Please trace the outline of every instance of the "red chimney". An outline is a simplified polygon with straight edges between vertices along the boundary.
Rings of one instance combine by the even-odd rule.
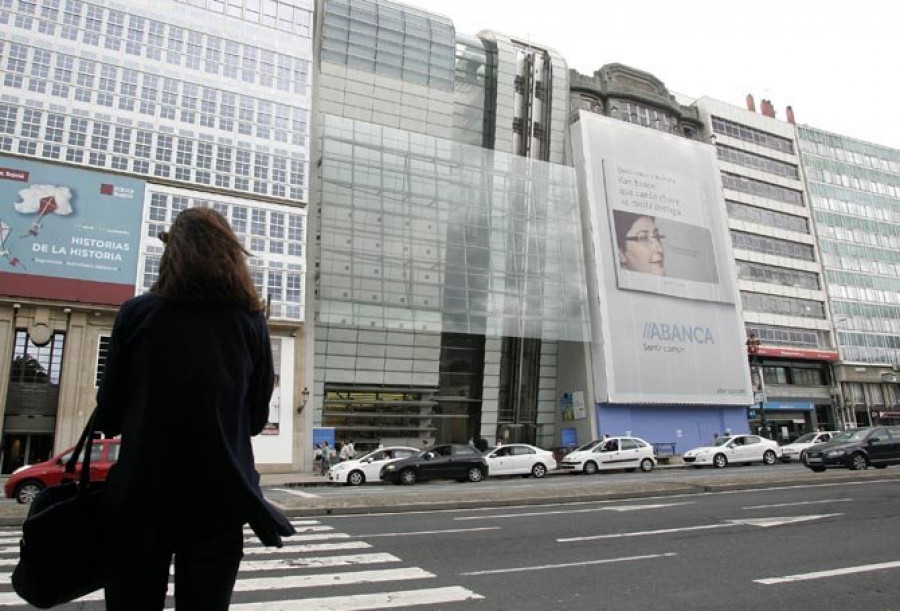
[[[747,109],[753,112],[756,112],[756,108],[754,99],[753,95],[748,93],[746,97],[746,101]]]
[[[791,124],[795,124],[795,119],[793,111],[791,106],[789,104],[786,108],[786,113],[787,121]]]
[[[761,113],[765,116],[772,118],[775,118],[775,111],[773,106],[770,100],[764,99],[761,104]]]

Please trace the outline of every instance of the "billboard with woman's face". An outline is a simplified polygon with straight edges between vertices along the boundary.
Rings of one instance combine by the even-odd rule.
[[[725,211],[715,153],[710,145],[582,111],[571,129],[586,242],[594,244],[587,257],[589,290],[597,295],[591,314],[596,385],[600,401],[619,403],[672,403],[750,405],[752,396],[743,344],[745,340]]]

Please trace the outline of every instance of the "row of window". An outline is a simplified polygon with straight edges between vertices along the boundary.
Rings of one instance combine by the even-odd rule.
[[[253,23],[306,37],[310,37],[311,25],[311,10],[303,6],[296,6],[294,2],[282,0],[175,0],[186,4],[203,8],[208,10]]]
[[[733,248],[749,250],[762,253],[810,261],[816,261],[814,246],[755,234],[736,231],[731,231]]]
[[[838,334],[839,341],[842,346],[848,346],[878,348],[883,348],[897,351],[900,356],[900,336],[894,335],[856,333],[840,331]]]
[[[882,304],[864,303],[833,300],[832,305],[835,321],[841,321],[841,325],[851,329],[865,329],[866,321],[885,321],[900,322],[900,306]]]
[[[843,360],[851,362],[882,364],[887,363],[900,364],[900,352],[892,349],[867,347],[841,346],[841,351]]]
[[[900,208],[898,208],[897,199],[821,183],[809,182],[807,185],[808,191],[815,207],[825,210],[829,210],[859,217],[900,223]]]
[[[810,300],[789,297],[746,292],[741,291],[741,296],[744,309],[751,312],[774,314],[807,318],[826,319],[824,303]]]
[[[878,248],[857,244],[843,242],[839,242],[825,239],[820,241],[820,249],[822,253],[836,254],[841,257],[863,259],[871,261],[882,261],[894,263],[900,263],[900,252],[892,249]]]
[[[83,103],[215,129],[277,142],[304,146],[308,133],[308,109],[278,103],[208,87],[202,87],[194,83],[125,68],[11,42],[6,58],[7,73],[2,77],[4,86]],[[0,40],[0,62],[3,56],[4,43]]]
[[[272,154],[185,137],[44,111],[0,103],[0,151],[69,162],[204,185],[298,200],[305,199],[306,161],[300,158],[290,158],[283,154]],[[15,136],[16,126],[20,134]]]
[[[786,153],[793,154],[794,148],[792,140],[714,116],[712,118],[712,127],[714,132],[722,134],[761,146]]]
[[[900,292],[889,290],[868,288],[851,285],[833,284],[829,284],[829,294],[831,298],[838,299],[847,299],[857,301],[864,301],[872,303],[879,303],[900,304]]]
[[[728,200],[726,203],[729,217],[738,220],[755,223],[769,227],[805,234],[810,234],[809,221],[805,218]]]
[[[241,43],[236,40],[216,37],[201,32],[78,0],[44,0],[40,12],[33,0],[19,0],[12,11],[12,0],[0,0],[0,26],[12,23],[15,27],[29,31],[35,29],[42,34],[132,56],[167,62],[172,65],[233,79],[246,84],[258,84],[282,91],[305,94],[308,87],[310,64],[308,60]]]
[[[798,367],[787,367],[766,365],[762,367],[765,384],[812,386],[825,386],[827,383],[827,377],[824,370],[820,368]]]
[[[729,189],[798,206],[804,206],[803,193],[800,191],[757,180],[724,172],[721,173],[723,188]]]
[[[746,331],[748,336],[756,334],[763,344],[770,345],[816,348],[828,346],[821,334],[814,330],[786,327],[759,325],[746,325]]]
[[[900,275],[900,263],[887,261],[875,261],[857,257],[841,256],[837,254],[828,252],[822,252],[821,256],[823,265],[827,270],[847,270],[853,272],[863,272],[869,274],[879,274],[885,276],[896,276]],[[822,240],[819,245],[824,248],[831,244],[826,240]]]
[[[863,167],[872,168],[900,175],[900,154],[897,150],[832,134],[828,134],[805,127],[799,127],[799,145],[801,150],[810,153]]]
[[[858,228],[853,229],[845,227],[826,224],[818,224],[818,235],[820,239],[826,239],[837,240],[876,247],[885,248],[896,249],[900,248],[900,235],[885,235],[881,233],[871,233],[866,230]],[[885,224],[883,229],[890,231],[892,227],[889,225]],[[820,220],[817,215],[817,222]],[[899,226],[893,226],[895,228]]]
[[[814,273],[766,265],[747,261],[737,261],[738,278],[747,280],[813,290],[820,289],[819,275]]]
[[[853,176],[842,172],[837,172],[814,167],[810,164],[806,164],[806,169],[808,180],[873,193],[890,197],[900,197],[900,185],[896,185],[874,180],[864,177]]]
[[[900,236],[900,222],[894,223],[881,221],[877,222],[873,220],[851,216],[847,214],[838,214],[816,210],[814,215],[819,227],[826,226],[838,228],[847,228],[855,231],[859,230],[868,234],[877,235],[896,236]]]
[[[800,180],[798,165],[791,164],[723,145],[718,145],[716,147],[718,158],[723,161],[773,174],[783,177]]]
[[[826,273],[829,283],[841,284],[849,286],[855,286],[900,292],[900,277],[896,276],[884,276],[844,272],[828,270]]]

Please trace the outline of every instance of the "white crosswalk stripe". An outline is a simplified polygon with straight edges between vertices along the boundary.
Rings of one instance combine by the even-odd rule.
[[[231,609],[238,611],[297,611],[311,609],[319,611],[356,611],[400,608],[421,605],[430,606],[481,599],[481,595],[462,586],[440,584],[438,575],[418,567],[403,566],[403,560],[391,554],[372,550],[372,544],[335,531],[317,520],[292,520],[298,535],[284,539],[283,548],[266,548],[260,544],[249,528],[245,528],[244,557],[235,586]],[[15,594],[10,584],[11,572],[17,561],[20,530],[0,529],[0,571],[0,609],[33,609]],[[66,611],[85,610],[100,611],[103,607],[103,592],[99,591],[57,608]],[[166,609],[174,609],[173,588],[170,582]]]

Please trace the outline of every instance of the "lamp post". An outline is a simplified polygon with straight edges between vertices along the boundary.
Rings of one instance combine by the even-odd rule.
[[[301,401],[297,409],[297,414],[301,413],[305,407],[309,398],[310,394],[308,387],[304,387],[300,394],[301,394]]]
[[[751,373],[751,379],[753,384],[754,396],[754,401],[759,405],[758,410],[760,422],[760,433],[767,438],[771,438],[769,432],[765,414],[766,393],[763,372],[759,362],[758,353],[761,341],[756,333],[751,333],[746,342],[747,353],[750,359]]]

